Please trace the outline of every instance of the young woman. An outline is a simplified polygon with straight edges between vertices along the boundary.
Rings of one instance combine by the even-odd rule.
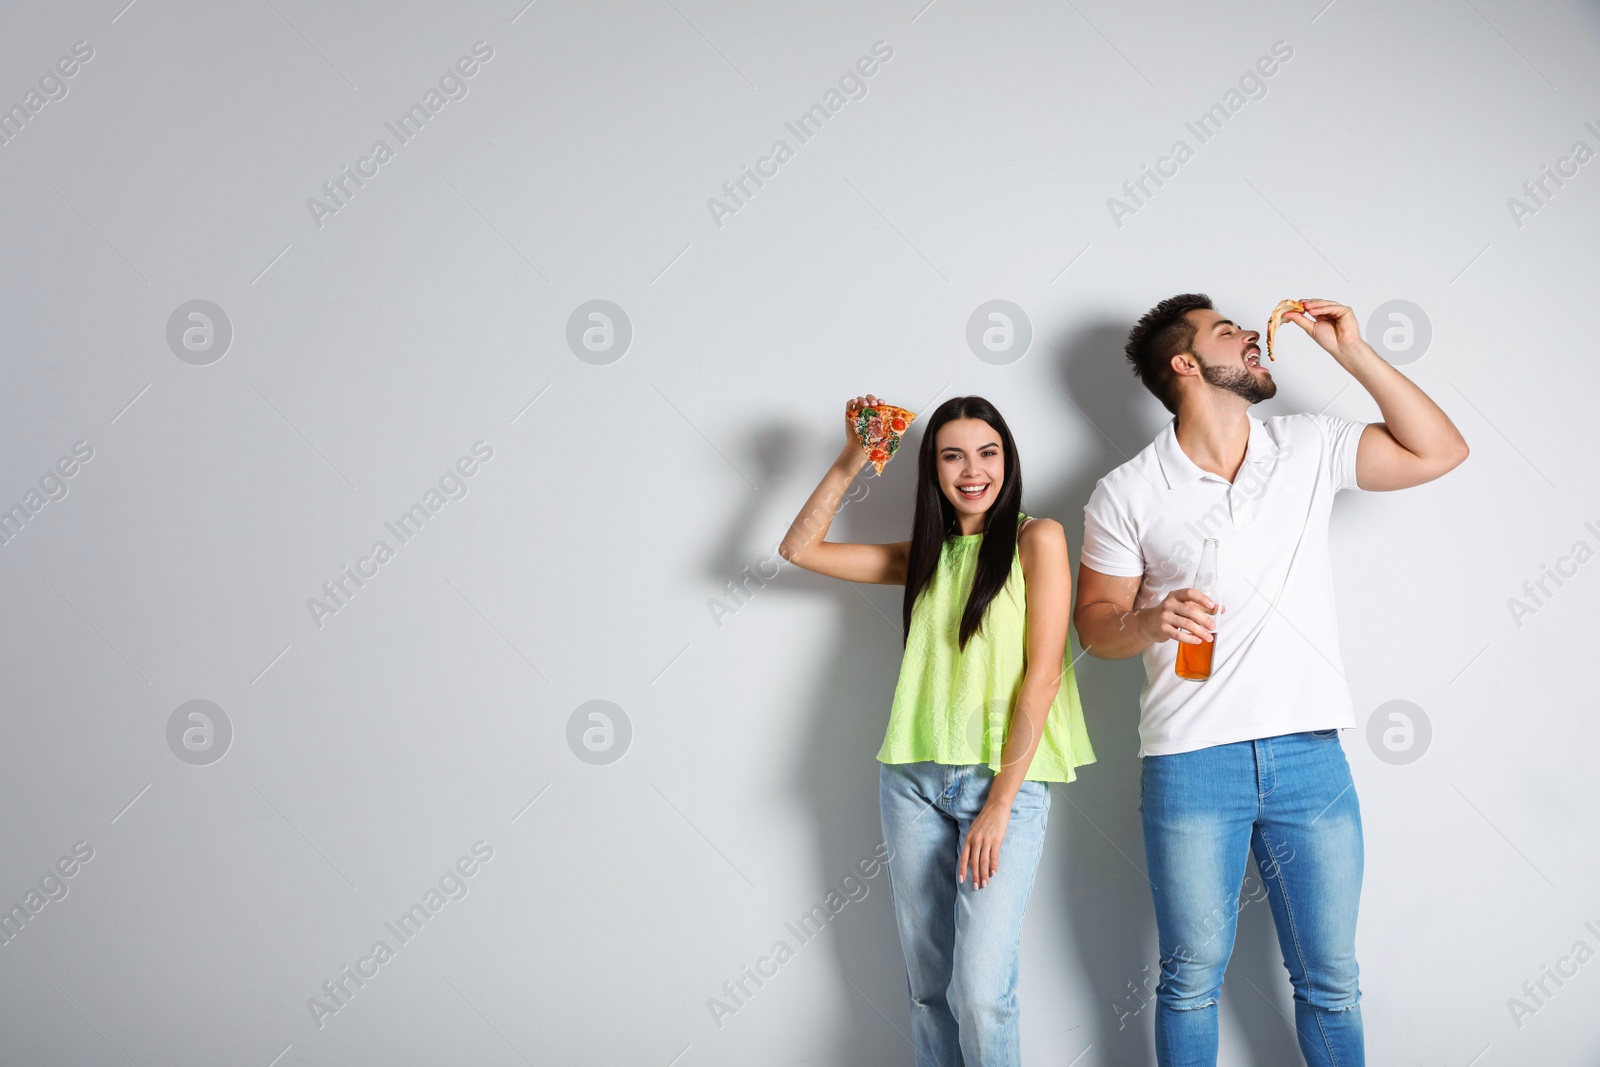
[[[867,460],[853,432],[779,546],[782,557],[804,568],[849,581],[904,585],[905,649],[880,760],[880,803],[897,925],[906,962],[917,1067],[983,1067],[1020,1064],[1017,986],[1020,927],[1042,848],[1052,781],[1073,781],[1076,767],[1093,761],[1067,645],[1071,594],[1068,549],[1060,523],[1021,514],[1021,466],[1009,428],[994,406],[979,396],[949,399],[927,418],[919,453],[912,539],[888,545],[825,541],[837,504]],[[869,394],[846,405],[847,424],[877,400]]]

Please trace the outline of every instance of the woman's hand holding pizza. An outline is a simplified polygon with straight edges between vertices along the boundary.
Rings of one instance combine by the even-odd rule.
[[[853,471],[858,471],[869,462],[868,458],[862,447],[855,427],[858,413],[865,407],[880,403],[874,395],[868,394],[864,396],[859,396],[847,402],[845,412],[845,441],[840,458],[850,458]]]

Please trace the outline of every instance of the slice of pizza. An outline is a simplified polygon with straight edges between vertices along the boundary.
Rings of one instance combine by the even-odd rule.
[[[1281,324],[1286,314],[1292,312],[1305,313],[1306,309],[1304,303],[1297,300],[1287,299],[1279,302],[1274,309],[1269,320],[1266,332],[1266,352],[1269,360],[1275,360],[1273,353],[1273,348],[1276,331]]]
[[[916,417],[915,413],[897,406],[879,403],[862,407],[852,416],[847,415],[851,428],[876,472],[880,474],[899,447],[902,436]]]

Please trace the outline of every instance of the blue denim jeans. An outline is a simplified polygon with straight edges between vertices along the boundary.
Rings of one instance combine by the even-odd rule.
[[[1141,810],[1147,859],[1156,910],[1161,962],[1155,1018],[1156,1051],[1160,1067],[1215,1067],[1218,1047],[1218,996],[1234,943],[1238,902],[1249,852],[1256,857],[1293,990],[1296,1033],[1304,1060],[1314,1067],[1360,1067],[1365,1063],[1354,940],[1363,867],[1363,844],[1357,796],[1336,729],[1276,736],[1142,759]]]
[[[994,775],[986,765],[880,764],[880,809],[885,840],[892,850],[889,866],[896,922],[907,968],[912,1034],[918,1067],[1012,1067],[1021,1063],[1017,996],[1019,933],[1041,853],[1050,800],[1046,782],[1025,781],[1015,800],[995,875],[984,888],[974,890],[970,867],[966,881],[956,883],[959,852],[968,830],[985,803]]]

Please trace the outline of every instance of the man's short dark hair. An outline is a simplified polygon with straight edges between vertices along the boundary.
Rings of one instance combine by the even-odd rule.
[[[1211,299],[1203,293],[1176,295],[1161,301],[1143,315],[1130,332],[1124,351],[1134,373],[1170,413],[1177,414],[1178,402],[1177,377],[1171,366],[1172,356],[1191,349],[1197,329],[1186,315],[1193,310],[1214,310]]]

